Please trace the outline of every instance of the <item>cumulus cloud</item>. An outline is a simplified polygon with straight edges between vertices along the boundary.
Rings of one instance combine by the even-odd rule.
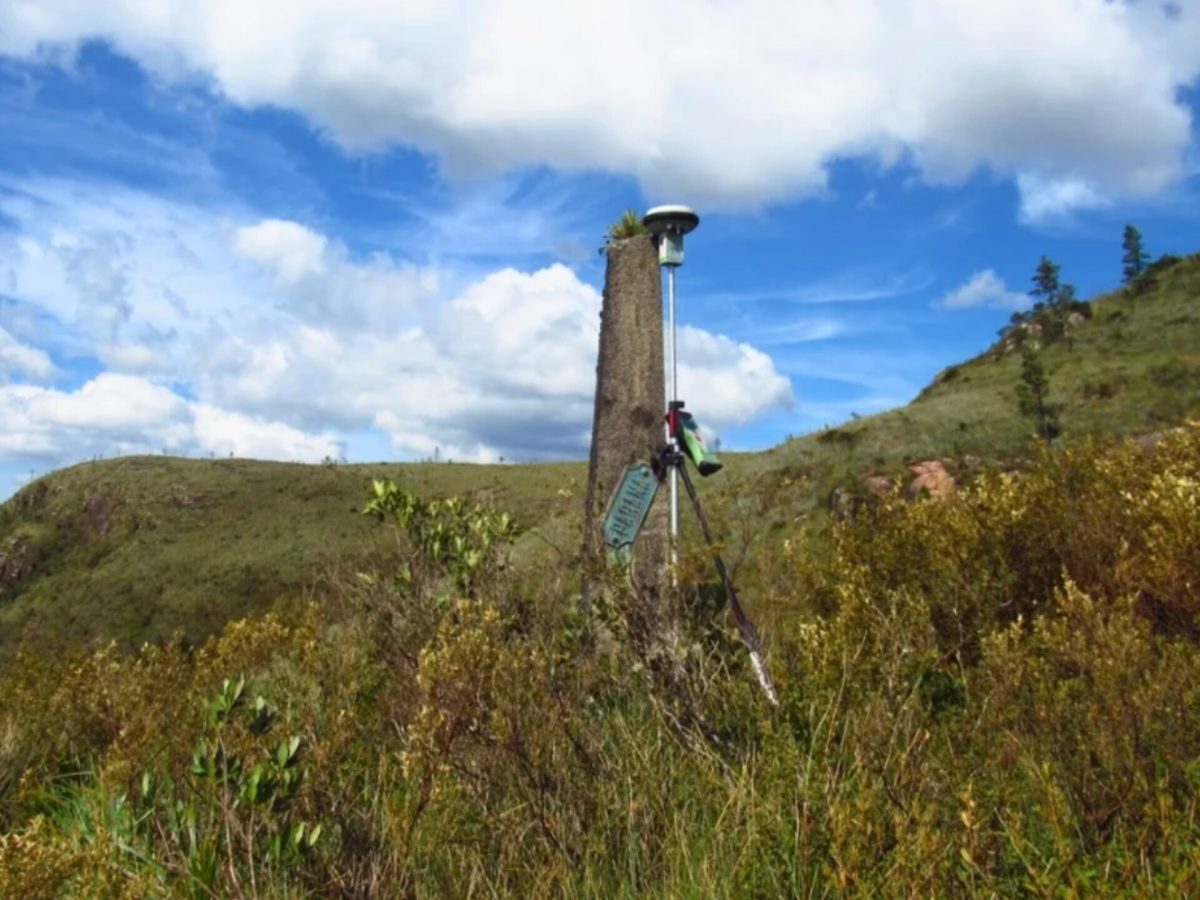
[[[440,447],[443,458],[474,459],[575,455],[585,451],[592,404],[600,295],[564,266],[556,265],[529,274],[508,268],[486,276],[448,300],[423,304],[384,329],[335,331],[295,319],[280,320],[269,340],[255,335],[227,340],[197,369],[196,384],[202,395],[227,408],[271,410],[307,428],[326,421],[346,430],[379,426],[403,454],[425,455]]]
[[[1107,207],[1112,202],[1096,186],[1082,179],[1070,177],[1054,178],[1028,173],[1020,173],[1017,177],[1017,185],[1020,197],[1019,218],[1027,224],[1037,225],[1064,218],[1075,212]]]
[[[340,443],[330,434],[306,434],[285,424],[221,410],[208,405],[190,402],[164,386],[134,376],[103,373],[74,390],[68,391],[24,385],[0,385],[0,415],[6,426],[0,437],[0,458],[56,462],[99,455],[119,455],[165,451],[184,454],[205,453],[314,462],[339,453]]]
[[[512,391],[537,391],[549,396],[587,396],[594,390],[594,366],[599,330],[600,294],[563,265],[556,264],[533,273],[523,273],[510,268],[489,275],[446,305],[438,326],[440,344],[450,353],[466,361],[481,381],[504,385]]]
[[[71,451],[79,455],[166,449],[308,459],[338,454],[338,443],[366,433],[385,434],[400,455],[482,460],[584,456],[592,416],[601,295],[561,263],[526,272],[507,267],[478,277],[410,263],[385,255],[357,256],[339,242],[300,222],[253,219],[240,210],[200,210],[107,185],[93,193],[62,182],[27,182],[18,193],[37,202],[21,204],[0,191],[0,213],[16,223],[14,233],[0,233],[0,276],[20,301],[37,308],[46,321],[41,342],[66,356],[99,358],[110,371],[73,392],[10,387],[0,414],[22,424],[0,451],[0,458]],[[714,427],[741,424],[791,399],[790,385],[761,350],[720,336],[687,327],[680,333],[681,379]],[[111,422],[97,418],[111,407],[132,418]],[[76,279],[81,252],[87,257],[87,280]]]
[[[769,356],[747,344],[685,325],[678,332],[679,392],[685,402],[690,400],[701,416],[716,429],[747,423],[767,409],[791,405],[794,400],[790,381],[778,372]]]
[[[338,457],[342,443],[329,432],[311,434],[278,422],[267,421],[256,417],[222,410],[207,404],[191,404],[193,442],[202,450],[219,455],[230,455],[241,457],[306,461],[310,462]]]
[[[294,222],[269,218],[255,225],[238,228],[234,233],[233,246],[238,254],[271,268],[279,282],[285,285],[294,285],[304,277],[318,274],[324,270],[324,258],[327,242],[326,238]]]
[[[950,310],[957,310],[977,308],[989,308],[1009,310],[1027,309],[1031,304],[1028,295],[1010,291],[1003,280],[990,268],[975,273],[963,284],[947,293],[935,306]]]
[[[401,144],[434,153],[448,173],[482,176],[536,163],[573,171],[598,168],[634,174],[652,195],[682,194],[707,205],[748,206],[824,190],[830,159],[869,156],[888,166],[906,158],[934,181],[959,179],[981,165],[1003,173],[1034,172],[1050,180],[1075,179],[1107,195],[1146,195],[1178,178],[1190,137],[1189,115],[1176,92],[1200,75],[1200,3],[1115,3],[1104,0],[907,0],[740,0],[662,0],[650,16],[637,0],[601,4],[498,0],[473,4],[467,16],[459,4],[383,3],[376,0],[295,0],[285,11],[269,0],[226,2],[111,0],[16,0],[0,6],[0,52],[26,57],[69,49],[90,38],[103,38],[165,79],[203,76],[238,105],[295,108],[352,151]]]
[[[11,295],[33,304],[40,314],[65,326],[42,339],[58,341],[65,352],[93,354],[119,372],[187,375],[171,367],[185,357],[210,351],[202,345],[234,329],[235,322],[257,334],[275,317],[283,316],[332,328],[355,330],[389,327],[399,310],[436,295],[438,272],[380,253],[354,260],[345,246],[293,222],[275,220],[253,221],[252,213],[238,208],[209,208],[168,201],[112,184],[37,179],[0,186],[0,213],[17,227],[0,235],[0,278]]]
[[[16,373],[35,379],[48,379],[55,373],[55,367],[49,356],[44,351],[20,342],[4,328],[0,327],[0,383],[6,382]]]
[[[209,361],[198,382],[207,396],[228,407],[269,408],[310,427],[318,422],[333,422],[347,430],[372,425],[385,431],[398,451],[408,455],[432,455],[436,447],[443,458],[480,461],[551,456],[580,456],[586,452],[592,411],[601,296],[565,266],[554,265],[530,273],[507,269],[486,276],[434,310],[424,324],[387,333],[340,335],[302,325],[261,346],[235,341]],[[705,416],[716,428],[749,422],[766,409],[791,401],[790,385],[761,350],[698,329],[684,328],[680,331],[680,386],[703,398]]]
[[[365,260],[352,260],[344,246],[296,222],[268,218],[256,224],[239,227],[234,232],[231,245],[238,255],[257,264],[271,276],[283,302],[303,320],[343,329],[383,327],[394,318],[397,310],[420,300],[435,296],[438,286],[437,271],[396,260],[386,253],[377,253]]]
[[[129,376],[105,373],[71,392],[26,385],[0,386],[0,417],[6,424],[0,436],[0,454],[10,458],[41,459],[79,458],[97,454],[120,454],[157,451],[160,447],[181,448],[187,444],[187,403],[166,388]]]

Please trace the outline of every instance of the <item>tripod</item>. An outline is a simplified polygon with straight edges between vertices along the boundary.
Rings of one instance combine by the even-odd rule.
[[[681,441],[677,438],[678,410],[683,407],[682,401],[673,401],[667,418],[672,440],[661,448],[652,465],[653,469],[661,484],[669,469],[672,474],[677,473],[682,481],[695,513],[707,546],[713,552],[714,542],[710,527],[685,464],[685,456],[679,449]],[[720,553],[712,552],[716,568],[722,581],[726,598],[744,642],[747,647],[755,674],[770,703],[778,706],[776,694],[769,674],[762,660],[760,637],[752,621],[746,616]],[[677,539],[677,533],[671,537]]]

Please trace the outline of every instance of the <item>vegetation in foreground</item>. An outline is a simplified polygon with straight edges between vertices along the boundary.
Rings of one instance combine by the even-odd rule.
[[[908,503],[886,494],[834,529],[828,548],[777,535],[760,552],[764,623],[781,704],[771,709],[760,697],[719,611],[704,614],[705,587],[684,582],[673,632],[616,578],[587,617],[574,607],[560,567],[537,572],[504,566],[505,520],[470,504],[428,504],[400,489],[376,488],[372,509],[397,523],[395,547],[344,578],[294,622],[270,616],[234,622],[199,648],[149,647],[133,658],[111,649],[50,658],[27,649],[0,681],[0,896],[522,896],[1051,895],[1193,895],[1200,884],[1200,423],[1166,432],[1152,450],[1134,442],[1037,449],[1020,471],[986,474],[954,497]]]

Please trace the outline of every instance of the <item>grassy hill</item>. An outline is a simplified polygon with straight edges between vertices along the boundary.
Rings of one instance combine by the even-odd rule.
[[[233,617],[293,602],[317,584],[323,571],[368,558],[389,538],[359,513],[372,477],[392,477],[420,495],[471,495],[511,512],[520,528],[516,558],[575,552],[586,472],[585,463],[494,466],[451,464],[374,464],[309,466],[268,462],[138,457],[80,464],[38,479],[0,507],[0,658],[27,639],[43,642],[112,639],[129,648],[179,633],[196,642]],[[821,529],[832,489],[862,493],[862,476],[873,471],[903,480],[905,464],[922,458],[946,458],[953,469],[977,469],[1009,460],[1027,450],[1033,425],[1019,416],[1015,399],[1021,356],[998,345],[974,359],[948,368],[908,406],[801,437],[761,454],[729,454],[726,472],[701,484],[727,539],[741,551],[781,528]],[[1161,272],[1155,290],[1133,300],[1120,291],[1093,299],[1093,317],[1041,352],[1053,399],[1062,404],[1065,440],[1154,431],[1200,413],[1200,258],[1197,254]],[[758,579],[752,565],[742,573],[752,592]]]
[[[1062,422],[1066,441],[1152,432],[1200,413],[1200,257],[1197,253],[1162,272],[1154,290],[1132,300],[1122,289],[1091,299],[1092,318],[1071,330],[1069,339],[1048,345],[1040,355],[1050,383],[1050,399],[1063,405]],[[1014,393],[1020,377],[1021,353],[1003,351],[1000,342],[974,359],[944,369],[910,405],[795,439],[761,455],[756,467],[762,470],[789,468],[813,475],[824,486],[865,471],[898,474],[904,462],[942,456],[998,461],[1022,453],[1034,432],[1033,424],[1019,415]]]
[[[458,464],[305,465],[243,460],[198,460],[145,456],[85,463],[49,475],[29,485],[0,508],[0,656],[25,639],[72,642],[90,638],[114,639],[127,648],[181,633],[193,641],[208,636],[233,617],[296,600],[313,587],[324,570],[368,558],[389,536],[360,513],[372,478],[394,478],[421,495],[470,494],[510,510],[523,530],[547,519],[559,499],[556,492],[585,472],[580,464],[492,467]]]

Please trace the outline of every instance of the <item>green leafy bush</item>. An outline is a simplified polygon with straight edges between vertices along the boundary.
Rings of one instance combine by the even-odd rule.
[[[406,534],[420,558],[452,576],[461,588],[468,589],[477,573],[487,565],[496,563],[501,543],[514,536],[515,528],[509,515],[480,504],[469,505],[460,497],[426,500],[388,480],[373,480],[372,493],[363,513],[391,521]]]

